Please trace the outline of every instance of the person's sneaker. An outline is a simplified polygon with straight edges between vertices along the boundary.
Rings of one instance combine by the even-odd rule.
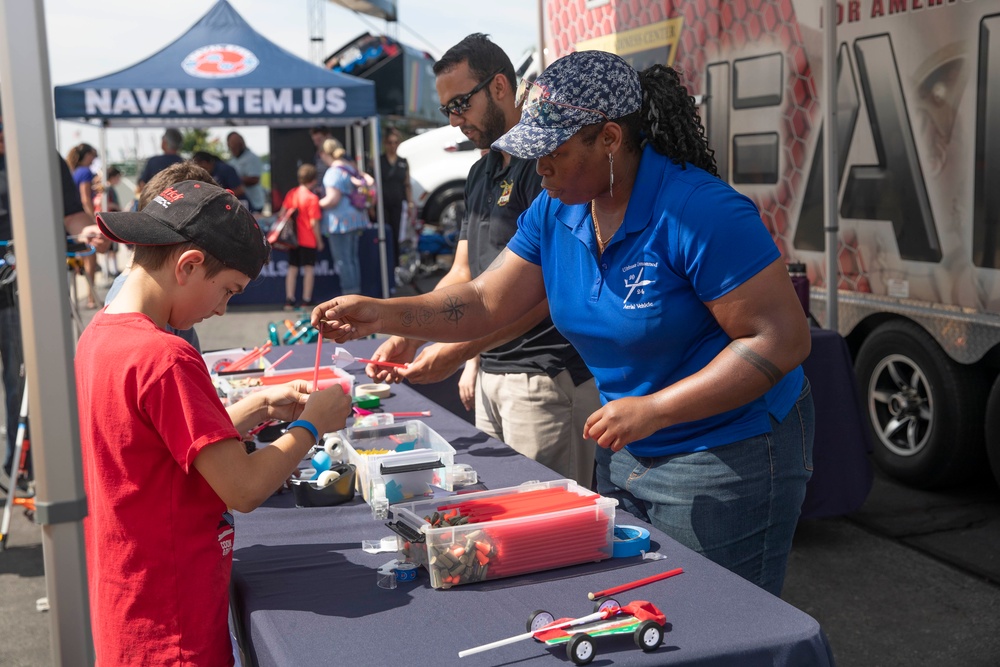
[[[27,498],[35,496],[34,485],[29,480],[22,476],[19,476],[14,491],[14,496],[20,498]],[[0,489],[5,494],[7,494],[11,486],[9,473],[0,465]]]
[[[287,299],[283,309],[286,311],[291,311],[295,310],[296,306],[295,301],[290,299]]]

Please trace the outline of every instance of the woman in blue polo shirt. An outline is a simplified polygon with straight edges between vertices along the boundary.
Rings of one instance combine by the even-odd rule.
[[[685,544],[775,594],[780,594],[793,535],[812,465],[813,413],[808,384],[799,365],[811,348],[808,326],[782,260],[753,203],[720,179],[693,101],[672,69],[657,65],[639,74],[617,55],[590,51],[571,54],[553,63],[534,83],[521,83],[521,122],[492,146],[521,158],[535,158],[544,191],[519,220],[519,230],[489,270],[468,285],[448,287],[419,297],[385,301],[337,299],[317,307],[313,320],[324,319],[331,338],[346,339],[381,331],[437,340],[463,340],[483,335],[548,297],[553,321],[581,355],[595,376],[604,405],[588,419],[584,435],[597,441],[598,491]]]

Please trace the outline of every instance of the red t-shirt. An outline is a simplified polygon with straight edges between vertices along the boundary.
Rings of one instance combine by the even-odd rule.
[[[312,220],[320,220],[322,216],[318,196],[307,188],[300,185],[286,194],[281,208],[288,209],[297,208],[297,225],[298,243],[300,247],[311,248],[316,248],[317,244],[312,225]]]
[[[148,317],[140,314],[110,315],[101,310],[80,337],[75,362],[83,462],[89,513],[84,523],[93,636],[98,665],[233,665],[227,618],[234,534],[225,504],[191,463],[205,446],[239,436],[216,393],[202,358],[189,343],[156,327]]]

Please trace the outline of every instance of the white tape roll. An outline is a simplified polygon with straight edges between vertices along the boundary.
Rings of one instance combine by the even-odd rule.
[[[316,486],[319,488],[323,488],[334,482],[334,481],[340,477],[340,473],[332,470],[326,470],[317,477],[316,482]]]
[[[375,383],[373,384],[362,384],[355,387],[355,396],[372,395],[382,398],[390,397],[391,389],[390,385],[383,383]]]

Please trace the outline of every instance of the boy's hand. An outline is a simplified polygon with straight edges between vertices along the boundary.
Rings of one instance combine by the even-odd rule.
[[[285,384],[269,387],[259,392],[264,402],[267,418],[285,421],[294,421],[302,414],[308,399],[308,383],[303,380],[297,380]]]
[[[352,401],[350,396],[345,394],[341,386],[337,385],[310,394],[304,410],[300,414],[301,418],[310,422],[316,427],[321,436],[326,433],[334,432],[344,428],[348,417],[352,414]]]

